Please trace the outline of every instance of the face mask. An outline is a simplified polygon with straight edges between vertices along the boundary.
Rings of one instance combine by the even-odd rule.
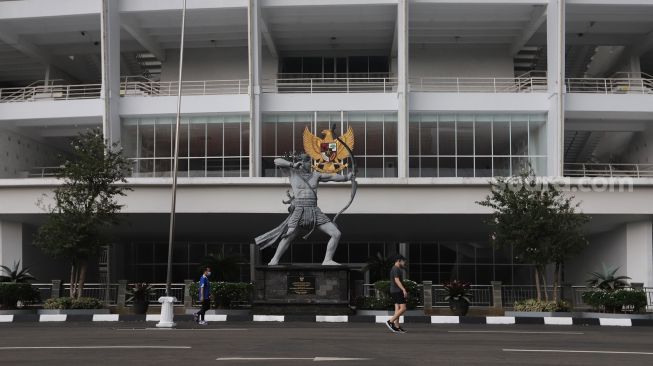
[[[207,276],[210,276],[211,274],[210,270],[209,272],[206,273]]]

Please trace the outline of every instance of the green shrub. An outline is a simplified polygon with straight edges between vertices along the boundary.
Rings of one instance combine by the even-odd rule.
[[[408,309],[412,309],[416,308],[419,304],[420,300],[420,294],[418,285],[416,282],[409,280],[403,280],[402,283],[407,291],[408,292],[407,307]],[[390,281],[384,280],[382,281],[377,281],[374,285],[378,298],[383,299],[383,303],[388,304],[387,308],[392,310],[394,305],[390,297]]]
[[[87,297],[83,297],[78,299],[73,299],[69,297],[62,297],[58,298],[52,298],[47,300],[44,304],[44,309],[56,310],[77,309],[98,309],[103,308],[103,303],[99,299]]]
[[[214,302],[214,307],[217,308],[228,309],[236,307],[241,304],[250,302],[253,286],[249,283],[238,282],[234,283],[228,282],[211,282],[211,297]],[[190,285],[190,295],[194,304],[198,301],[199,287],[199,283],[195,282]]]
[[[14,283],[4,282],[0,284],[0,308],[5,309],[15,309],[18,301],[25,303],[37,302],[40,298],[40,294],[36,289],[32,288],[30,284],[26,283]]]
[[[355,305],[357,310],[389,310],[393,308],[394,304],[392,304],[392,300],[388,297],[384,297],[378,298],[374,296],[370,296],[366,297],[359,297],[355,299]]]
[[[646,294],[643,290],[627,289],[619,289],[612,291],[598,290],[594,290],[583,293],[582,296],[583,301],[597,311],[608,312],[619,312],[625,310],[624,308],[632,308],[632,312],[639,312],[645,310],[647,303],[647,298]]]
[[[518,301],[514,303],[514,311],[531,312],[568,312],[570,309],[569,303],[565,301],[554,302],[540,301],[536,299],[525,299],[527,300]]]

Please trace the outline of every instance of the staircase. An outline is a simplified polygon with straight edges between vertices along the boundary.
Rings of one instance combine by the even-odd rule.
[[[564,161],[567,163],[579,163],[588,162],[593,156],[596,149],[604,136],[604,132],[600,131],[565,131]]]

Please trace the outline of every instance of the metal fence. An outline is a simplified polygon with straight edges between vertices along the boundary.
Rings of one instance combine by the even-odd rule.
[[[295,78],[287,78],[267,79],[262,81],[262,91],[265,93],[365,93],[370,92],[387,93],[396,91],[397,83],[397,79],[389,77],[341,77],[327,78],[297,77]]]
[[[0,103],[40,101],[49,100],[67,100],[90,99],[99,98],[101,93],[101,84],[82,84],[80,85],[41,85],[16,88],[4,88],[0,89]]]
[[[582,93],[605,94],[653,94],[653,79],[649,78],[570,78],[566,80],[566,89],[568,93]]]
[[[82,293],[82,297],[89,297],[98,299],[103,301],[108,300],[108,305],[116,305],[118,302],[118,298],[121,283],[112,283],[108,285],[104,283],[85,283]],[[39,292],[41,303],[52,297],[52,283],[32,283],[31,286]],[[149,300],[150,304],[157,304],[160,297],[165,295],[165,283],[151,283],[152,291]],[[176,304],[184,304],[185,284],[171,284],[171,295],[177,299]],[[69,296],[70,283],[62,283],[61,287],[60,297],[64,297]],[[133,284],[127,284],[125,290],[132,288]],[[127,295],[126,304],[131,304]]]
[[[211,95],[234,94],[247,94],[249,85],[248,79],[237,79],[233,80],[218,80],[182,81],[182,95]],[[177,96],[179,84],[177,81],[154,81],[140,77],[126,77],[121,84],[121,96],[127,97],[134,96]]]
[[[491,285],[472,285],[470,290],[471,294],[470,303],[471,306],[485,307],[489,307],[493,306],[492,289]],[[432,285],[432,307],[448,307],[450,303],[446,299],[447,293],[442,285]]]
[[[643,178],[648,178],[653,177],[653,164],[634,164],[588,163],[564,163],[564,176],[571,177],[620,177]]]
[[[435,78],[413,78],[409,79],[409,90],[412,92],[439,92],[462,93],[522,93],[547,92],[547,77],[525,77],[503,78],[478,78],[456,77],[437,77]]]

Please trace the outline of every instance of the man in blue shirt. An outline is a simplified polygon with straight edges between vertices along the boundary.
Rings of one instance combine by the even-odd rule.
[[[201,304],[201,308],[198,312],[194,314],[194,320],[201,325],[205,325],[209,324],[205,320],[205,312],[210,309],[210,286],[209,277],[211,274],[211,267],[205,267],[202,275],[199,281],[199,295],[198,299]]]

